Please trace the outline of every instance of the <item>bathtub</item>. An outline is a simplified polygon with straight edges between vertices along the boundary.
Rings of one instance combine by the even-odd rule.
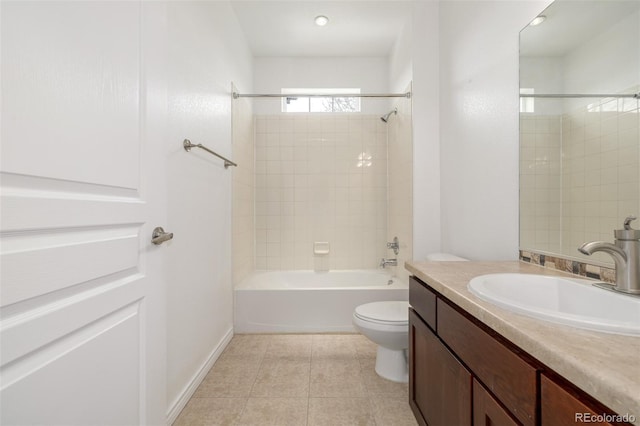
[[[235,333],[316,332],[355,332],[351,318],[356,306],[369,302],[389,300],[408,300],[408,283],[390,275],[384,270],[346,270],[325,272],[303,271],[258,271],[237,285],[234,292],[235,314],[234,329]]]

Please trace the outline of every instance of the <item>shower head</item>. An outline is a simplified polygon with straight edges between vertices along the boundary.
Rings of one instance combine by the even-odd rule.
[[[391,115],[397,115],[398,110],[396,109],[398,108],[394,108],[393,110],[382,116],[380,118],[383,122],[387,123]]]

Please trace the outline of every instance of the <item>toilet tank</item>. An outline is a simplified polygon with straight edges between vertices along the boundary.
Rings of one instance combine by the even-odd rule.
[[[468,261],[468,259],[456,256],[452,254],[446,253],[431,253],[433,254],[428,254],[425,259],[425,260],[430,261]]]

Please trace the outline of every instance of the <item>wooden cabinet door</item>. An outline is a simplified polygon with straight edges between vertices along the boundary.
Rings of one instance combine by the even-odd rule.
[[[409,357],[410,379],[410,405],[420,425],[439,426],[448,426],[453,425],[462,426],[471,425],[471,396],[472,376],[446,348],[414,311],[410,310],[409,322],[410,326],[410,350]]]
[[[613,424],[626,424],[624,423],[610,423],[606,421],[597,421],[598,417],[604,413],[597,413],[588,405],[564,389],[544,375],[541,375],[541,426],[574,426],[580,423],[587,423],[594,426],[609,426]]]
[[[513,419],[510,415],[486,389],[475,379],[473,381],[473,426],[517,426],[521,424]]]
[[[437,303],[437,330],[440,338],[465,364],[493,395],[495,395],[517,420],[527,426],[535,426],[539,424],[537,409],[537,369],[525,361],[517,354],[470,320],[449,304],[438,298]]]

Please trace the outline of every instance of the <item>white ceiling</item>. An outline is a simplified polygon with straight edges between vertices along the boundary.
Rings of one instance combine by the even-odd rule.
[[[526,27],[520,34],[520,55],[525,56],[563,56],[568,52],[588,40],[598,35],[618,22],[636,12],[640,9],[640,0],[601,1],[579,2],[566,0],[562,1],[557,0],[540,14],[547,17],[546,21],[536,27]]]
[[[295,0],[282,1],[268,0],[232,0],[232,5],[254,56],[260,57],[269,56],[301,57],[320,56],[387,56],[406,22],[411,18],[411,1],[396,0],[386,1],[345,0],[339,1],[317,1]],[[314,18],[319,15],[326,15],[330,22],[324,27],[315,26]]]

